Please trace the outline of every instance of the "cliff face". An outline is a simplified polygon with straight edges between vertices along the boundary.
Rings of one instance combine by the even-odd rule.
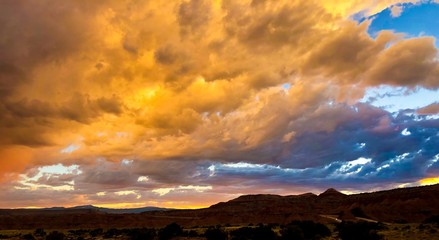
[[[144,212],[139,214],[115,214],[102,212],[91,209],[24,210],[0,210],[0,229],[32,229],[40,227],[50,229],[76,228],[149,227],[161,227],[173,222],[177,223],[183,226],[202,226],[222,224],[277,223],[284,224],[296,220],[311,220],[321,222],[331,221],[331,218],[324,217],[330,215],[341,220],[357,220],[361,218],[385,222],[421,222],[430,216],[439,215],[439,185],[417,187],[351,195],[345,195],[334,189],[329,189],[318,196],[310,193],[299,195],[286,196],[270,195],[245,195],[229,201],[216,204],[206,209],[190,210],[179,210]]]

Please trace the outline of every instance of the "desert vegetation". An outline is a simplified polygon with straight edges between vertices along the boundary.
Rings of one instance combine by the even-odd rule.
[[[246,226],[236,226],[228,224],[213,226],[196,226],[189,228],[184,228],[175,223],[170,224],[162,228],[126,228],[120,229],[114,228],[104,229],[100,228],[92,229],[48,230],[40,228],[34,230],[6,231],[0,231],[0,239],[21,240],[108,240],[112,239],[129,240],[246,240],[347,240],[380,240],[403,239],[439,239],[439,225],[436,218],[431,218],[420,224],[413,224],[377,223],[361,221],[359,222],[343,222],[336,224],[327,224],[317,223],[310,221],[294,221],[286,225],[272,224],[250,224]]]

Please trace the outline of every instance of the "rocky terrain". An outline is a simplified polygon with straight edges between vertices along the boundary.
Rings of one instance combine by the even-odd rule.
[[[439,185],[396,189],[377,192],[348,195],[343,194],[334,189],[329,189],[319,195],[308,193],[300,195],[283,196],[273,195],[245,195],[229,201],[216,204],[208,208],[192,210],[147,211],[140,213],[114,213],[90,207],[86,208],[20,209],[6,209],[0,210],[0,229],[33,229],[37,228],[54,229],[100,228],[153,227],[162,227],[170,223],[175,222],[182,226],[205,226],[221,224],[245,224],[272,223],[285,224],[295,220],[311,220],[315,222],[338,222],[344,220],[359,221],[376,221],[392,223],[420,223],[430,217],[439,215]]]

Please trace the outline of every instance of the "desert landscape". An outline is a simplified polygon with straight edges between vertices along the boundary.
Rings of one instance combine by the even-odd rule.
[[[439,0],[0,0],[0,240],[374,240],[439,240]]]
[[[140,236],[144,239],[262,239],[371,239],[439,239],[439,185],[395,189],[385,191],[346,195],[331,188],[318,195],[310,193],[289,196],[267,195],[246,195],[202,209],[188,210],[150,208],[126,209],[110,209],[87,206],[68,208],[28,209],[0,209],[1,238],[10,239],[55,239],[54,232],[66,239],[136,239]]]

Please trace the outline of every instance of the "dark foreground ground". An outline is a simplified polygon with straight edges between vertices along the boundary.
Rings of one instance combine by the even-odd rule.
[[[321,239],[328,240],[391,240],[395,239],[432,240],[439,239],[439,223],[435,222],[416,224],[377,223],[364,221],[324,224],[307,221],[295,221],[285,225],[274,224],[266,225],[261,224],[255,225],[251,224],[247,226],[194,226],[190,228],[183,228],[179,225],[174,223],[159,229],[150,228],[104,229],[100,228],[92,229],[71,229],[45,230],[41,228],[33,230],[0,230],[0,239],[45,240],[86,240],[90,239],[103,240],[107,239],[134,240],[317,240]]]

